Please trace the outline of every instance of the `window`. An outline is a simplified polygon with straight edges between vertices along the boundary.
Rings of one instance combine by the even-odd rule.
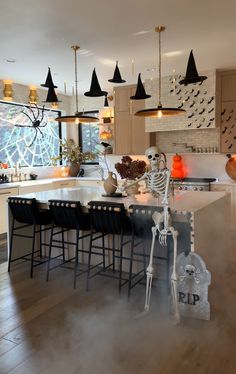
[[[9,167],[13,167],[17,162],[21,167],[32,166],[46,166],[51,165],[51,157],[58,156],[60,151],[61,125],[57,122],[54,119],[60,115],[60,111],[46,109],[42,112],[43,107],[38,107],[34,105],[29,106],[29,105],[10,103],[0,101],[0,161],[8,164]],[[39,125],[36,129],[32,125],[32,123],[35,119],[40,121]]]
[[[80,123],[79,126],[79,142],[82,152],[88,152],[86,151],[92,152],[96,152],[96,146],[100,143],[99,138],[99,125],[95,123],[88,123],[84,124]],[[98,115],[99,111],[92,111],[88,112],[84,112],[84,114],[93,115]],[[93,162],[88,161],[85,163],[92,164],[97,164],[99,161],[97,157]]]

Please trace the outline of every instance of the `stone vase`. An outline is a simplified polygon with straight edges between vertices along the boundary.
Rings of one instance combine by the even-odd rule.
[[[78,174],[80,170],[80,164],[77,162],[70,162],[68,163],[69,171],[69,176],[72,177],[76,177]]]
[[[132,180],[127,180],[125,186],[126,184],[125,190],[128,196],[133,196],[133,197],[138,194],[140,193],[139,188],[139,184],[138,182],[134,183],[136,181]],[[130,186],[128,185],[133,184]]]
[[[107,195],[111,195],[115,193],[117,188],[117,178],[116,174],[112,172],[108,172],[108,176],[104,181],[104,189]]]

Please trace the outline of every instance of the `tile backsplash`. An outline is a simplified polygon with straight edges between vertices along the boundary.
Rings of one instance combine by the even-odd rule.
[[[220,136],[220,131],[219,127],[214,129],[193,130],[191,131],[186,130],[178,131],[172,131],[158,132],[156,133],[157,145],[160,150],[165,153],[184,153],[191,152],[210,153],[214,153],[219,152]]]

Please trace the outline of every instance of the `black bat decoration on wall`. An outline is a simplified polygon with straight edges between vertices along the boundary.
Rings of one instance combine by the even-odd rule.
[[[190,93],[191,95],[194,91],[194,90],[193,88]]]
[[[192,123],[191,123],[186,126],[191,127]]]
[[[214,111],[214,107],[207,112],[210,113],[213,111]]]
[[[199,112],[200,115],[204,113],[205,111],[204,107],[201,111],[202,112]]]
[[[200,102],[201,105],[204,101],[204,98],[202,98]]]
[[[231,118],[231,116],[230,116],[226,119],[227,123]]]
[[[222,134],[226,134],[225,133],[227,129],[226,125],[224,129],[222,132]]]
[[[179,109],[183,107],[184,104],[183,103],[179,106],[178,107]]]
[[[207,103],[208,104],[210,104],[214,99],[213,95],[211,98]]]
[[[231,149],[233,145],[232,142],[231,145],[227,148],[230,149]]]
[[[211,118],[209,121],[211,122],[215,120],[215,118]]]
[[[199,84],[200,87],[203,83],[203,82],[202,80]]]
[[[185,99],[186,103],[190,98],[190,96],[189,96]]]
[[[199,125],[195,127],[199,128],[203,125],[201,124],[200,123]]]
[[[224,115],[226,111],[226,109],[224,109],[221,113],[221,115]]]
[[[200,93],[199,89],[196,94],[195,93],[194,97],[197,97]]]
[[[210,127],[211,126],[211,122],[210,121],[206,127]]]
[[[194,115],[194,113],[192,113],[192,114],[188,116],[188,118],[192,118]]]
[[[175,93],[178,95],[179,95],[182,90],[180,89]]]
[[[191,109],[194,105],[195,103],[195,102],[194,100],[193,102],[190,106]]]

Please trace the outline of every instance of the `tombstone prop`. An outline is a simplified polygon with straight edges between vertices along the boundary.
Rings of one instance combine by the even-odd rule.
[[[187,256],[183,253],[179,254],[176,261],[177,280],[177,289],[179,312],[181,316],[195,318],[197,319],[210,320],[210,305],[208,301],[208,287],[211,282],[211,276],[210,272],[206,268],[206,266],[203,260],[199,255],[194,252],[190,252]]]

